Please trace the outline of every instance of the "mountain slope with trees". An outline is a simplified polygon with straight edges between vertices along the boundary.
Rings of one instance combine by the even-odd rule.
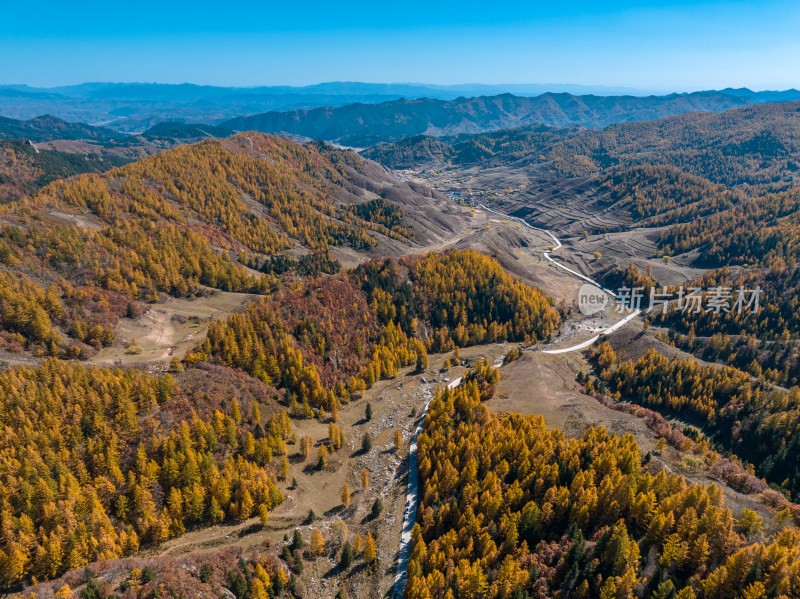
[[[127,137],[126,135],[103,127],[98,127],[81,123],[68,122],[51,115],[46,114],[27,120],[18,120],[0,116],[0,138],[11,139],[25,139],[35,142],[51,141],[55,139],[80,140],[91,140],[99,142],[110,142],[122,140]]]
[[[0,586],[7,588],[30,578],[47,579],[95,561],[131,554],[145,544],[157,543],[183,533],[187,529],[232,519],[245,520],[256,513],[266,520],[268,512],[284,499],[277,487],[279,469],[275,458],[286,453],[286,443],[291,435],[291,424],[285,412],[276,411],[273,393],[263,385],[232,372],[210,373],[195,387],[190,382],[182,389],[169,374],[152,376],[134,369],[114,371],[51,359],[35,369],[6,369],[0,376],[0,411],[4,416],[0,425],[0,523],[3,532],[0,553]],[[260,409],[273,413],[263,418]]]
[[[380,189],[357,155],[320,144],[301,146],[283,139],[256,134],[176,148],[100,175],[84,175],[50,184],[35,195],[0,206],[0,293],[2,340],[7,347],[35,349],[55,355],[80,355],[87,344],[109,342],[108,330],[125,311],[135,311],[137,302],[156,301],[161,294],[182,297],[203,294],[207,288],[244,292],[261,292],[276,284],[275,276],[248,268],[288,248],[324,252],[328,247],[347,246],[359,251],[369,250],[381,241],[408,246],[414,235],[402,209],[374,194]]]
[[[616,436],[597,426],[578,438],[568,439],[557,429],[548,431],[542,417],[491,413],[485,405],[499,374],[485,363],[477,367],[458,388],[440,393],[433,401],[418,442],[421,495],[418,521],[414,528],[405,596],[409,599],[465,597],[562,597],[718,599],[792,596],[799,576],[800,534],[792,527],[764,537],[761,517],[745,509],[738,518],[726,507],[719,487],[690,484],[680,476],[648,468],[632,435]]]
[[[800,389],[794,387],[787,392],[751,378],[749,374],[733,367],[700,364],[690,359],[671,359],[651,349],[637,359],[619,363],[612,347],[604,342],[594,352],[601,379],[606,382],[612,393],[619,393],[622,398],[698,424],[708,438],[755,466],[755,472],[789,497],[796,499],[800,490],[800,471],[794,458],[800,438],[795,434],[800,418],[798,404]]]
[[[14,141],[0,141],[0,204],[7,203],[35,193],[43,187],[57,179],[64,178],[82,173],[103,172],[122,165],[129,161],[123,158],[108,156],[90,155],[86,156],[78,154],[38,148],[27,141],[16,140]]]
[[[753,106],[721,112],[693,112],[654,120],[616,124],[597,130],[547,128],[537,125],[444,140],[450,148],[438,148],[437,153],[445,158],[444,164],[465,165],[478,163],[531,165],[540,165],[557,177],[572,177],[598,174],[611,167],[626,167],[642,165],[678,167],[685,172],[729,187],[745,186],[759,193],[780,191],[794,186],[800,173],[800,101]],[[409,156],[420,156],[424,164],[429,159],[420,146],[430,143],[421,138],[374,147],[364,154],[389,166],[408,165]]]
[[[475,344],[504,341],[534,342],[549,338],[560,326],[562,315],[547,296],[506,274],[495,260],[468,249],[413,258],[368,262],[346,275],[316,279],[299,288],[274,295],[253,303],[246,312],[212,324],[206,340],[185,358],[191,363],[209,361],[245,371],[264,382],[285,390],[294,415],[311,414],[311,408],[335,409],[382,378],[393,378],[400,368],[414,364],[424,370],[428,351],[439,352]]]

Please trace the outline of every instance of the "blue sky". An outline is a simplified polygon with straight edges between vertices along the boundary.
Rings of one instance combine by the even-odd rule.
[[[680,91],[745,86],[755,89],[800,88],[800,1],[768,0],[757,2],[621,1],[502,2],[362,1],[339,2],[295,1],[246,3],[170,0],[117,3],[107,2],[37,2],[34,9],[20,1],[0,0],[0,82],[48,86],[94,81],[136,81],[230,85],[299,85],[338,80],[377,82],[468,83],[566,83]]]

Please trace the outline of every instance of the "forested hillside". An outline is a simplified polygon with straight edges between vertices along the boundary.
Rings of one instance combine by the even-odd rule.
[[[0,141],[0,204],[4,204],[35,193],[49,183],[57,179],[88,172],[103,172],[126,163],[125,159],[112,157],[86,156],[77,154],[36,148],[27,141]]]
[[[789,102],[778,104],[767,104],[726,111],[718,114],[695,112],[654,120],[616,124],[599,130],[557,129],[536,125],[453,139],[449,148],[437,149],[446,164],[463,165],[484,162],[507,164],[522,160],[529,164],[540,164],[551,170],[554,175],[570,177],[596,174],[610,167],[645,165],[674,166],[686,172],[729,187],[740,185],[755,188],[759,193],[780,191],[794,186],[800,171],[800,102]],[[391,166],[407,163],[409,155],[419,155],[427,162],[426,154],[415,147],[427,142],[419,138],[373,148],[366,155]]]
[[[6,587],[30,578],[48,579],[96,560],[131,554],[144,544],[161,542],[194,527],[259,514],[263,519],[284,498],[276,486],[279,470],[275,457],[285,455],[292,428],[288,416],[274,407],[274,390],[234,372],[207,371],[199,384],[184,376],[185,385],[177,384],[170,374],[155,377],[135,370],[114,371],[51,359],[36,369],[6,369],[0,376],[0,520],[2,531],[0,554],[0,585]]]
[[[319,145],[300,146],[289,141],[262,135],[248,135],[173,149],[101,175],[86,175],[54,182],[35,195],[0,206],[3,225],[0,231],[0,294],[2,337],[6,347],[34,349],[56,355],[80,356],[87,344],[111,342],[108,330],[125,311],[136,313],[136,302],[155,301],[161,293],[180,297],[203,294],[207,288],[244,292],[262,292],[275,284],[274,275],[262,275],[246,267],[291,246],[321,251],[330,246],[343,245],[362,250],[375,246],[377,235],[407,243],[414,234],[405,226],[402,209],[378,199],[345,205],[334,199],[337,194],[357,199],[358,186],[350,180],[364,164],[356,155]]]
[[[680,310],[673,306],[664,313],[655,313],[652,320],[658,325],[668,327],[668,341],[708,361],[719,361],[733,365],[758,377],[763,376],[768,380],[784,386],[800,384],[800,359],[795,348],[800,330],[800,316],[798,312],[800,272],[797,267],[778,269],[758,269],[735,272],[726,267],[705,274],[702,278],[692,282],[692,286],[701,289],[729,288],[737,295],[739,288],[749,290],[760,289],[758,310],[747,309],[724,312],[703,311],[698,313]]]
[[[291,418],[325,417],[329,411],[335,424],[340,407],[382,378],[393,378],[403,366],[427,367],[427,352],[488,341],[545,339],[560,325],[561,315],[545,295],[507,275],[496,261],[471,250],[368,263],[349,274],[307,278],[251,304],[248,311],[211,324],[206,341],[186,357],[187,371],[174,359],[170,373],[155,376],[136,370],[109,370],[51,358],[36,368],[7,369],[0,376],[1,449],[0,462],[0,523],[4,540],[0,555],[0,584],[7,586],[31,579],[49,579],[94,561],[132,554],[141,546],[162,542],[191,528],[258,515],[266,523],[269,511],[283,500],[276,481],[287,477],[287,442],[292,436]],[[55,290],[31,305],[59,304]]]
[[[0,139],[15,139],[30,140],[34,142],[40,142],[58,139],[77,140],[92,140],[102,142],[118,141],[127,138],[124,134],[102,127],[97,127],[81,123],[68,122],[48,114],[44,114],[28,120],[18,120],[0,116]]]
[[[676,223],[691,222],[726,210],[744,200],[745,194],[737,190],[731,190],[720,184],[715,184],[704,178],[688,174],[676,167],[655,165],[642,165],[628,168],[613,169],[599,177],[599,193],[608,195],[607,203],[628,213],[632,222],[642,226],[660,226]]]
[[[630,360],[617,364],[617,356],[609,344],[603,343],[596,349],[596,357],[601,379],[607,383],[611,392],[618,392],[622,398],[698,424],[710,439],[754,465],[756,474],[797,500],[800,489],[800,474],[795,457],[800,440],[794,432],[800,419],[798,401],[800,391],[796,386],[787,392],[751,378],[749,374],[732,367],[703,366],[690,359],[671,359],[651,349],[635,361]]]
[[[316,279],[298,289],[265,298],[251,305],[248,311],[211,325],[206,341],[186,358],[190,362],[211,360],[243,370],[267,383],[287,390],[292,414],[310,414],[312,406],[332,410],[379,379],[394,377],[400,367],[416,364],[421,369],[427,362],[427,351],[446,351],[454,347],[507,340],[531,342],[548,339],[560,325],[561,316],[547,296],[506,274],[495,260],[473,251],[455,251],[444,254],[429,254],[422,257],[366,263],[348,275]]]
[[[795,266],[798,258],[797,244],[799,195],[797,187],[776,193],[763,193],[757,188],[729,187],[686,172],[674,166],[642,165],[633,167],[608,169],[597,180],[597,193],[608,208],[628,214],[628,225],[643,227],[668,227],[658,233],[657,241],[661,255],[673,256],[695,251],[691,258],[693,265],[703,268],[717,268],[727,266],[763,267],[779,271]]]
[[[665,254],[683,253],[695,249],[700,250],[695,262],[698,266],[715,267],[730,265],[757,266],[780,268],[794,265],[798,257],[798,239],[800,190],[793,190],[751,198],[732,207],[696,220],[672,226],[660,235],[660,244]]]
[[[781,104],[769,104],[728,111],[718,114],[691,113],[648,122],[616,125],[573,138],[553,146],[546,153],[558,168],[573,172],[589,172],[615,164],[635,164],[642,163],[672,165],[692,174],[729,186],[742,185],[755,186],[762,190],[775,191],[792,186],[800,164],[797,157],[800,152],[800,103],[792,102]]]
[[[744,598],[792,596],[800,573],[797,562],[800,551],[800,537],[793,527],[765,537],[760,517],[747,509],[737,518],[725,505],[719,487],[690,484],[680,476],[653,471],[644,462],[633,436],[615,436],[600,428],[591,428],[580,438],[567,439],[558,429],[548,431],[541,417],[492,414],[485,404],[499,373],[483,364],[455,390],[446,390],[434,399],[419,439],[421,490],[420,518],[414,529],[406,597],[410,599],[464,597],[553,597]]]
[[[411,137],[390,143],[380,143],[361,152],[364,156],[393,168],[405,168],[430,164],[444,164],[465,165],[489,161],[510,162],[542,151],[556,143],[581,133],[579,128],[560,128],[544,125],[506,129],[493,133],[469,136],[465,135],[440,139],[423,135]]]

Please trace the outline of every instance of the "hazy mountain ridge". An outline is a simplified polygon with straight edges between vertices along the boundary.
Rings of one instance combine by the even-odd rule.
[[[338,106],[355,102],[381,102],[405,96],[418,97],[438,93],[433,89],[411,86],[347,86],[325,85],[294,88],[288,86],[243,88],[189,85],[87,83],[79,85],[45,89],[25,86],[0,86],[0,115],[22,120],[48,113],[69,121],[84,121],[93,125],[107,125],[125,133],[139,133],[156,124],[166,121],[189,121],[211,123],[244,114],[249,114],[272,110],[283,110],[324,106]],[[459,94],[446,93],[446,97],[455,97]]]
[[[757,95],[748,97],[717,92],[697,92],[693,94],[643,97],[625,96],[581,96],[548,93],[535,97],[522,97],[509,94],[456,99],[449,101],[431,99],[399,100],[376,105],[353,104],[337,108],[330,107],[286,112],[272,112],[224,121],[221,125],[238,131],[251,130],[275,133],[288,133],[361,147],[417,135],[440,137],[470,133],[477,133],[536,124],[600,128],[617,123],[648,120],[690,112],[719,112],[760,103],[763,96]]]
[[[83,139],[88,139],[100,142],[116,141],[124,139],[125,135],[103,127],[97,127],[81,123],[71,123],[50,115],[46,114],[28,120],[22,121],[8,118],[0,117],[0,138],[13,139],[27,139],[34,142],[48,141],[56,139],[66,139],[70,140]]]
[[[709,94],[726,95],[728,107],[771,101],[786,101],[800,98],[798,90],[754,92],[745,88],[688,94],[656,95],[664,92],[617,87],[558,84],[474,84],[452,85],[364,83],[354,82],[331,82],[300,87],[284,86],[263,86],[247,88],[139,83],[90,83],[50,88],[37,88],[24,85],[0,85],[0,116],[25,120],[47,113],[72,122],[82,121],[94,125],[104,125],[125,133],[137,134],[163,121],[199,122],[217,124],[227,119],[273,111],[309,110],[322,107],[334,108],[356,103],[377,104],[399,100],[428,98],[448,102],[461,98],[489,97],[510,94],[520,97],[539,97],[545,95],[577,95],[589,106],[596,102],[590,98],[636,98],[645,104],[656,102],[680,103]],[[701,106],[679,109],[718,110],[725,107]],[[634,114],[631,119],[655,118],[667,114],[643,115]],[[564,125],[563,118],[558,121],[534,121]],[[619,117],[612,114],[612,122],[619,122]],[[405,132],[405,136],[425,132]]]
[[[142,133],[142,137],[149,138],[188,139],[196,138],[199,139],[210,137],[220,138],[230,136],[233,132],[229,129],[207,124],[172,122],[168,121],[159,123],[151,127]]]
[[[560,85],[486,85],[482,84],[438,85],[391,83],[329,82],[305,86],[276,86],[230,87],[183,84],[123,83],[89,83],[49,88],[38,88],[25,85],[0,85],[0,115],[23,120],[47,113],[71,121],[83,121],[95,125],[107,125],[126,133],[138,133],[162,121],[199,121],[210,123],[242,115],[274,110],[289,110],[327,106],[339,106],[355,103],[379,103],[402,98],[433,98],[449,100],[459,97],[513,93],[520,95],[536,95],[549,91],[580,93],[614,94],[627,93],[643,95],[652,91],[602,86]]]

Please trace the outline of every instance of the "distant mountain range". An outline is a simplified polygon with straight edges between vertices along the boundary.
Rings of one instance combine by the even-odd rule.
[[[510,94],[464,98],[446,101],[433,99],[399,100],[373,105],[353,104],[340,107],[268,113],[245,117],[239,117],[222,122],[219,126],[237,131],[254,130],[271,133],[290,134],[327,140],[351,146],[362,147],[418,135],[442,137],[479,133],[508,128],[539,124],[563,127],[576,126],[588,128],[600,128],[619,123],[650,120],[691,112],[719,112],[761,103],[800,99],[800,91],[772,92],[753,92],[749,90],[726,90],[642,97],[632,96],[577,96],[565,93],[547,93],[534,97],[515,96]]]
[[[162,122],[152,126],[138,136],[129,135],[104,127],[95,126],[84,123],[72,123],[50,115],[44,115],[27,120],[17,120],[0,116],[0,139],[15,140],[29,140],[36,143],[60,140],[79,140],[114,146],[136,144],[138,140],[174,140],[183,143],[209,138],[222,138],[230,136],[233,132],[229,129],[208,124],[173,122]]]
[[[156,124],[166,121],[214,123],[231,117],[268,111],[343,105],[355,102],[376,103],[404,97],[443,96],[449,98],[460,95],[419,86],[351,84],[326,84],[301,88],[272,87],[237,88],[188,85],[86,83],[81,85],[44,89],[25,86],[0,86],[0,116],[25,120],[42,114],[51,114],[69,121],[80,121],[95,125],[104,125],[129,134],[139,133]]]
[[[644,121],[695,112],[715,113],[762,104],[772,104],[800,99],[800,91],[756,92],[746,89],[722,90],[660,96],[605,96],[547,93],[532,97],[503,94],[493,96],[461,97],[449,100],[427,98],[394,100],[375,104],[359,102],[342,106],[269,112],[207,122],[187,122],[180,120],[166,120],[153,116],[138,122],[144,129],[133,136],[105,126],[70,121],[48,114],[25,120],[0,117],[0,138],[42,142],[58,140],[83,140],[115,148],[148,145],[147,153],[210,137],[223,138],[244,130],[278,134],[297,139],[318,139],[361,148],[423,136],[452,143],[466,136],[522,127],[543,126],[576,129],[599,129],[612,125]],[[94,98],[134,97],[137,93],[143,98],[182,98],[205,94],[208,100],[221,88],[199,88],[195,86],[116,86],[88,84],[59,90]],[[426,141],[420,147],[405,145],[388,150],[404,160],[414,158],[416,150],[437,155],[436,144]],[[34,105],[51,94],[18,88],[4,88],[0,92],[27,98]],[[337,92],[360,91],[362,84],[337,84]],[[383,86],[380,91],[390,90],[393,86]]]
[[[127,83],[89,83],[49,88],[40,88],[23,85],[0,85],[0,90],[9,90],[23,94],[43,94],[55,96],[96,99],[168,101],[198,101],[233,96],[285,95],[374,96],[394,96],[410,98],[427,97],[443,99],[451,99],[461,96],[494,95],[511,92],[517,95],[538,95],[549,92],[561,93],[615,95],[657,95],[663,92],[625,87],[579,85],[575,84],[475,84],[446,85],[402,83],[327,82],[305,86],[270,86],[236,87],[208,86],[189,84]]]
[[[281,86],[260,86],[251,88],[139,83],[91,83],[50,88],[36,88],[25,85],[0,85],[0,116],[25,120],[43,114],[51,114],[69,121],[80,121],[95,125],[106,125],[124,133],[139,133],[160,122],[170,121],[214,123],[232,117],[274,110],[306,109],[324,106],[340,106],[352,103],[380,103],[401,98],[414,99],[423,97],[448,100],[463,97],[509,93],[520,95],[536,95],[546,92],[554,92],[645,95],[650,91],[615,87],[569,85],[527,85],[523,84],[495,85],[470,84],[445,86],[439,85],[343,82],[331,82],[301,87]]]
[[[84,123],[71,123],[47,114],[27,120],[22,120],[0,117],[0,138],[7,139],[25,139],[35,142],[39,142],[55,140],[89,140],[101,142],[121,141],[129,136],[107,128],[88,125]]]
[[[424,98],[444,101],[507,94],[523,97],[572,94],[582,97],[669,97],[658,91],[627,88],[562,84],[519,84],[497,85],[475,84],[447,85],[340,82],[331,82],[301,87],[281,86],[264,86],[247,88],[139,83],[95,83],[49,88],[36,88],[24,85],[0,85],[0,116],[24,120],[48,113],[67,121],[107,127],[123,133],[138,134],[157,124],[167,121],[218,124],[231,118],[274,111],[308,110],[323,107],[334,108],[356,103],[367,104],[381,104],[401,99],[412,100]],[[800,98],[800,92],[793,90],[778,92],[753,92],[747,89],[726,89],[718,93],[737,98],[742,102],[786,101]]]

